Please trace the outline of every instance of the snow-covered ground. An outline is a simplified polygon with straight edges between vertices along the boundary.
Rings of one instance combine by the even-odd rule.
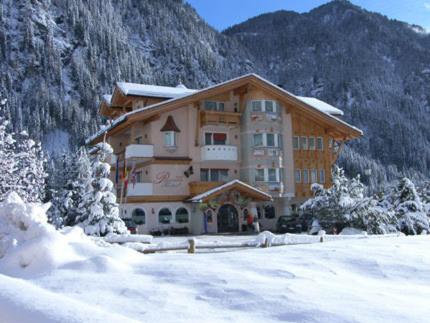
[[[121,246],[95,242],[84,235],[81,229],[67,229],[60,233],[46,226],[41,219],[44,209],[25,206],[12,198],[7,205],[0,205],[0,323],[65,322],[260,322],[282,321],[301,322],[425,322],[430,316],[430,255],[429,251],[430,236],[392,237],[377,239],[351,239],[312,244],[224,251],[215,253],[161,253],[145,255]],[[231,241],[235,237],[215,237],[222,241]],[[22,216],[23,212],[34,215],[30,219]],[[170,238],[170,243],[180,242],[179,238]],[[163,238],[156,238],[155,242],[161,242]],[[203,237],[208,242],[211,237]]]

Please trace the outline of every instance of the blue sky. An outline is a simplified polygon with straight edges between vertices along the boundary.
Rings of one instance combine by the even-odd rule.
[[[212,26],[219,30],[222,30],[232,25],[242,22],[251,17],[264,13],[283,9],[301,12],[306,12],[322,4],[330,2],[326,0],[185,0],[191,4],[204,19]],[[352,0],[351,2],[370,11],[376,11],[389,17],[410,23],[420,25],[430,31],[430,0]]]

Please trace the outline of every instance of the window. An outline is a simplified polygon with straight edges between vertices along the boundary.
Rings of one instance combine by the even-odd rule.
[[[176,133],[173,131],[168,131],[164,132],[164,145],[167,147],[175,147],[176,145]]]
[[[256,169],[255,176],[255,181],[264,181],[264,169]]]
[[[302,136],[301,138],[300,136],[300,144],[301,148],[300,146],[301,149],[306,150],[308,149],[308,143],[307,138],[306,136]]]
[[[264,207],[265,218],[270,219],[274,219],[276,215],[275,214],[275,210],[274,206],[270,205],[268,205]]]
[[[201,181],[207,182],[210,181],[209,176],[209,170],[207,169],[201,169],[200,171],[200,175]]]
[[[333,138],[330,138],[329,141],[329,148],[332,148],[333,146]]]
[[[319,150],[323,150],[323,138],[321,137],[317,137],[317,149]]]
[[[224,111],[224,104],[223,102],[209,101],[205,101],[204,105],[205,109],[205,110],[212,111]]]
[[[177,223],[188,223],[189,221],[189,216],[188,211],[186,208],[182,207],[176,211],[175,218]]]
[[[265,111],[269,113],[274,113],[275,111],[274,102],[272,101],[267,101],[266,99],[265,104]]]
[[[296,169],[295,172],[295,182],[297,183],[301,183],[301,171],[300,169]]]
[[[139,208],[135,209],[134,209],[132,213],[132,218],[135,224],[137,225],[141,225],[145,224],[145,212],[143,209]]]
[[[139,171],[135,173],[135,179],[136,183],[142,183],[143,181],[143,176],[142,171]]]
[[[226,169],[201,169],[200,172],[201,181],[207,181],[205,182],[216,181],[224,181],[222,182],[228,181],[228,170]]]
[[[304,169],[303,172],[303,183],[307,184],[308,182],[309,184],[309,171],[306,169]]]
[[[315,150],[315,137],[309,137],[309,143],[308,141],[309,146],[309,150]]]
[[[263,135],[261,134],[254,134],[253,136],[254,146],[263,146]]]
[[[253,101],[251,102],[252,108],[252,112],[260,112],[264,111],[262,109],[262,101]]]
[[[298,136],[294,136],[293,139],[293,148],[294,150],[298,150],[300,149],[299,144],[299,138]]]
[[[268,171],[268,181],[271,182],[277,182],[277,170],[274,168],[269,168]]]
[[[318,181],[318,177],[317,179],[318,173],[317,169],[312,169],[311,174],[311,183],[317,183]]]
[[[171,223],[172,219],[172,215],[171,211],[167,208],[162,208],[159,212],[159,223],[163,224],[167,224]]]
[[[278,105],[276,101],[270,100],[254,100],[256,101],[251,101],[251,106],[252,112],[265,112],[269,114],[276,114],[278,111]]]
[[[276,144],[277,147],[281,147],[282,149],[283,145],[283,139],[281,134],[278,134],[277,136],[278,142]]]
[[[211,145],[213,144],[213,140],[212,133],[205,133],[205,145]]]
[[[324,169],[320,169],[319,174],[319,181],[322,185],[323,184],[325,183],[325,173]]]
[[[268,133],[267,135],[266,133],[266,137],[267,145],[265,146],[271,147],[275,147],[275,135],[270,133]]]
[[[225,133],[205,133],[205,144],[208,145],[226,145],[227,138],[227,134]]]

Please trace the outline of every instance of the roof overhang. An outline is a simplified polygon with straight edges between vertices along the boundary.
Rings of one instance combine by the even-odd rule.
[[[272,196],[262,191],[239,180],[234,180],[216,187],[209,190],[205,192],[188,199],[186,202],[195,203],[205,203],[219,195],[223,193],[231,190],[235,190],[246,196],[250,197],[254,201],[272,201]]]

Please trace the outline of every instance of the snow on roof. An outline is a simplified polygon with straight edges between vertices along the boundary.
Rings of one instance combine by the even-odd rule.
[[[110,105],[111,103],[112,95],[108,94],[104,94],[106,95],[102,95],[102,100],[103,100],[108,104]]]
[[[317,109],[323,112],[327,113],[331,115],[337,115],[341,116],[344,114],[343,111],[327,103],[316,98],[310,97],[308,97],[296,96],[296,98]]]
[[[122,82],[117,82],[117,86],[119,87],[121,91],[124,95],[147,96],[151,97],[168,98],[178,98],[183,96],[194,93],[199,90],[189,89],[184,86],[179,87],[172,87],[152,85]]]
[[[256,188],[241,181],[236,179],[224,184],[209,190],[205,192],[195,196],[188,200],[189,202],[196,203],[200,203],[207,197],[217,192],[230,187],[236,184],[238,184],[265,196],[269,199],[271,200],[272,199],[271,195],[268,194]]]

